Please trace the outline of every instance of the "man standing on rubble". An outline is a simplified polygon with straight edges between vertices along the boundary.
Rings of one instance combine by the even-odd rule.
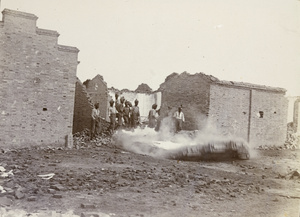
[[[135,103],[135,106],[132,107],[132,127],[135,128],[136,128],[138,123],[139,123],[140,116],[138,104],[140,102],[136,99],[134,103]]]
[[[100,130],[100,121],[101,117],[100,116],[99,103],[97,103],[94,106],[93,110],[92,108],[92,115],[91,113],[92,120],[91,137],[92,140],[99,132]]]
[[[175,132],[177,133],[182,130],[182,124],[185,120],[184,115],[182,111],[182,108],[180,107],[178,107],[178,111],[175,112],[173,117],[175,118],[175,127],[176,131]]]

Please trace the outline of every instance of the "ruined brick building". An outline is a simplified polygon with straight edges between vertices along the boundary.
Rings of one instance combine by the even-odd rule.
[[[3,20],[0,24],[0,101],[0,145],[5,147],[10,146],[15,146],[41,144],[64,144],[66,141],[66,137],[72,133],[74,100],[76,76],[76,72],[78,63],[77,58],[79,50],[74,47],[60,45],[57,43],[59,34],[56,31],[41,29],[36,26],[37,17],[32,14],[5,9],[3,12]]]
[[[92,103],[95,104],[95,103],[99,103],[99,107],[101,116],[105,118],[107,118],[107,114],[108,102],[107,103],[108,96],[108,92],[107,85],[102,76],[98,74],[91,80],[86,80],[83,84],[85,85],[87,93],[88,93]]]
[[[286,90],[281,88],[265,87],[267,86],[237,82],[221,81],[217,78],[200,73],[192,75],[185,72],[180,74],[174,73],[167,77],[165,81],[158,90],[162,92],[162,108],[161,112],[164,117],[173,109],[182,105],[186,120],[184,128],[188,130],[201,129],[208,122],[213,125],[223,134],[229,134],[241,137],[250,142],[252,146],[267,145],[283,145],[286,137],[287,115],[287,100],[285,97]]]
[[[3,14],[3,20],[0,24],[0,101],[0,146],[15,146],[37,144],[65,144],[67,136],[91,126],[91,111],[95,102],[99,102],[102,116],[107,118],[108,99],[114,98],[115,90],[107,88],[102,76],[98,75],[82,84],[76,77],[78,48],[59,45],[57,41],[59,35],[56,31],[41,29],[36,26],[37,17],[31,14],[4,9]],[[145,118],[155,102],[161,110],[161,117],[173,114],[177,107],[182,106],[186,119],[184,130],[202,129],[208,121],[212,124],[223,134],[230,134],[241,137],[250,142],[253,146],[266,145],[281,145],[285,142],[287,118],[287,101],[284,89],[244,83],[221,81],[214,77],[199,73],[193,75],[186,73],[173,73],[167,77],[165,81],[158,90],[153,92],[145,85],[140,86],[136,91],[121,91],[123,96],[130,101],[139,100],[140,112]],[[299,99],[295,104],[295,109],[299,114]],[[299,123],[299,115],[293,118]],[[145,94],[139,90],[146,90]]]
[[[285,97],[285,89],[238,82],[221,81],[215,77],[206,75],[202,73],[190,74],[185,72],[180,74],[174,73],[168,76],[157,91],[149,92],[149,88],[146,88],[146,93],[137,90],[133,91],[125,90],[119,90],[112,88],[107,88],[106,84],[103,80],[102,76],[96,76],[93,80],[88,82],[90,93],[83,84],[77,83],[74,115],[78,114],[74,119],[74,126],[77,126],[75,132],[82,130],[82,125],[89,129],[90,123],[87,118],[90,114],[92,107],[90,103],[85,105],[78,103],[76,98],[80,95],[84,102],[89,98],[96,97],[94,101],[113,99],[116,92],[125,97],[125,99],[133,103],[135,99],[139,99],[140,112],[143,120],[147,118],[149,110],[155,102],[161,110],[161,117],[172,116],[178,107],[182,105],[186,120],[183,126],[185,130],[190,130],[203,129],[209,122],[220,134],[231,135],[241,137],[250,142],[252,146],[267,145],[283,145],[286,137],[287,115],[287,100]],[[96,86],[99,92],[94,92]]]

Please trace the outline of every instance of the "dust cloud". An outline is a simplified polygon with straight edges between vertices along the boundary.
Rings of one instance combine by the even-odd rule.
[[[138,128],[133,131],[120,130],[115,133],[113,137],[113,144],[122,149],[140,154],[149,155],[153,157],[160,158],[180,159],[187,158],[202,158],[203,152],[208,152],[212,144],[214,148],[220,147],[220,150],[227,144],[233,141],[238,145],[240,144],[246,147],[248,155],[250,150],[247,145],[247,142],[240,138],[228,135],[222,135],[211,125],[206,122],[204,127],[202,121],[202,129],[195,131],[182,131],[175,134],[173,119],[170,117],[166,117],[161,122],[159,131],[156,131],[152,128],[144,127],[146,128]]]

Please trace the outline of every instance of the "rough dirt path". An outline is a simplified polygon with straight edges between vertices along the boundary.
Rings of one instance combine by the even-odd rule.
[[[66,150],[59,148],[29,148],[10,151],[0,154],[0,165],[8,170],[13,170],[14,175],[6,178],[0,178],[0,184],[7,192],[0,194],[1,213],[11,210],[22,209],[31,214],[50,215],[54,216],[72,210],[74,214],[85,216],[92,214],[116,216],[268,216],[299,216],[300,200],[300,178],[295,171],[300,168],[300,151],[283,150],[258,151],[256,158],[246,161],[208,162],[186,162],[162,159],[156,159],[148,156],[131,153],[103,145],[75,150]],[[48,173],[55,173],[52,179],[45,180],[37,176]]]

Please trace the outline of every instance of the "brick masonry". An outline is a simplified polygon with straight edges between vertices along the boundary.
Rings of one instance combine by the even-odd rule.
[[[238,135],[246,139],[248,138],[248,128],[250,104],[249,98],[250,96],[250,91],[248,90],[229,87],[218,85],[210,85],[210,94],[209,122],[219,130],[220,134],[227,134]]]
[[[284,93],[280,92],[273,92],[258,90],[252,90],[251,107],[250,135],[250,141],[253,146],[264,145],[283,145],[285,141],[286,137],[287,129],[287,120],[288,100],[284,97]]]
[[[101,116],[107,120],[108,120],[108,111],[107,113],[108,105],[108,91],[106,82],[104,82],[103,77],[100,75],[96,75],[92,80],[88,80],[84,82],[85,87],[86,85],[86,90],[90,97],[93,104],[98,103],[99,103],[100,113]]]
[[[219,132],[223,134],[241,137],[250,142],[251,146],[256,147],[263,145],[283,145],[286,137],[287,123],[287,107],[288,103],[286,98],[284,97],[285,91],[278,91],[275,89],[267,89],[252,88],[245,86],[241,86],[218,84],[212,84],[211,87],[210,106],[209,119],[211,123],[214,123]]]
[[[5,147],[31,145],[65,144],[67,136],[72,133],[73,117],[73,112],[75,89],[78,49],[73,47],[58,45],[57,42],[59,34],[55,31],[42,29],[36,27],[36,22],[38,18],[32,14],[4,9],[3,13],[3,20],[0,24],[0,101],[1,101],[0,108],[0,146]]]
[[[91,129],[91,115],[93,107],[93,105],[89,96],[86,90],[85,84],[84,86],[78,78],[76,82],[75,97],[74,109],[73,124],[73,134],[79,132],[83,131],[85,129]]]

